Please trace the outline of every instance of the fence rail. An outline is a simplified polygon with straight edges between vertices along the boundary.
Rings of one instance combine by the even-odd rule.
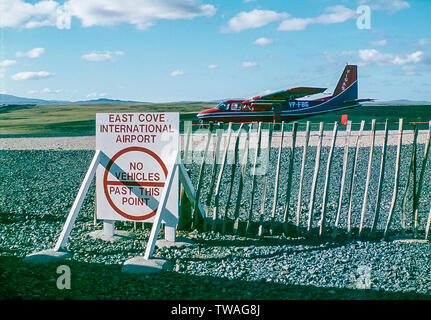
[[[431,167],[429,163],[431,120],[427,130],[417,130],[417,123],[405,123],[402,118],[397,122],[398,130],[390,130],[388,121],[384,122],[384,128],[377,129],[377,121],[361,122],[355,131],[350,120],[345,127],[336,123],[318,123],[318,129],[308,121],[305,125],[294,122],[271,124],[265,123],[215,124],[208,129],[205,125],[198,130],[187,129],[182,137],[182,158],[196,187],[199,200],[205,204],[206,220],[201,222],[192,207],[191,224],[181,223],[192,228],[248,235],[299,234],[310,236],[388,237],[392,236],[423,237],[428,238],[431,221]],[[189,208],[182,203],[182,216],[191,216],[184,211]]]

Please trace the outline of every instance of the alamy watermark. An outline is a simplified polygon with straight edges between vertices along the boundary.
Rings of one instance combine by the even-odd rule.
[[[357,271],[358,275],[359,275],[356,281],[355,287],[358,289],[370,289],[371,287],[371,267],[363,265],[359,265]]]
[[[357,8],[356,13],[359,15],[356,21],[357,28],[360,29],[371,29],[371,8],[367,5],[362,5]]]
[[[65,265],[61,265],[57,267],[56,273],[60,275],[57,279],[56,285],[59,290],[70,289],[71,289],[71,271],[69,266]]]
[[[260,151],[256,153],[259,132],[256,124],[250,124],[249,130],[243,126],[238,129],[231,129],[230,133],[228,129],[216,129],[210,134],[211,139],[206,157],[204,153],[208,141],[209,131],[209,127],[193,130],[191,121],[184,121],[184,152],[182,158],[184,164],[199,164],[203,163],[213,165],[220,165],[224,162],[226,164],[231,165],[236,163],[241,165],[252,164],[251,175],[262,175],[266,174],[270,166],[269,157],[269,135],[270,133],[268,129],[261,128],[260,135]],[[235,153],[235,147],[236,143],[239,150]],[[237,158],[234,157],[237,152]]]
[[[57,8],[56,13],[56,25],[58,29],[70,29],[71,27],[71,21],[72,17],[70,8],[67,2]]]

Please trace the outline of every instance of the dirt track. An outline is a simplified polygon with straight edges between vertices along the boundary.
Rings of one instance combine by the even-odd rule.
[[[26,138],[0,138],[0,150],[95,150],[95,136],[79,136],[77,137],[48,137]],[[206,135],[203,131],[192,136],[193,145],[191,149],[195,151],[203,150],[205,145]],[[390,130],[388,136],[388,145],[396,145],[398,140],[398,132],[395,130]],[[403,144],[411,144],[413,140],[413,130],[405,130],[403,133]],[[364,134],[360,141],[360,146],[371,146],[371,137],[369,131],[364,131]],[[339,131],[337,137],[336,146],[345,146],[346,131]],[[324,131],[323,142],[323,146],[329,146],[332,139],[332,131]],[[318,131],[312,131],[310,137],[309,146],[316,146],[318,142]],[[418,144],[424,144],[427,136],[427,130],[420,130],[418,134]],[[376,131],[376,137],[375,146],[383,145],[383,130]],[[305,132],[298,132],[296,143],[297,146],[303,146],[305,141]],[[272,144],[273,147],[278,147],[280,140],[280,132],[273,133]],[[291,145],[291,132],[285,132],[283,145],[286,147]],[[354,131],[349,139],[349,145],[353,147],[356,143],[358,132]],[[251,148],[256,144],[256,130],[251,139]],[[263,131],[263,136],[262,147],[266,147],[266,142],[267,132]],[[244,142],[245,134],[242,134],[240,148],[242,148]],[[182,133],[181,138],[181,146],[184,150],[184,136]],[[215,143],[213,143],[209,150],[214,149]],[[230,148],[233,149],[233,138]],[[213,141],[216,141],[214,133]]]

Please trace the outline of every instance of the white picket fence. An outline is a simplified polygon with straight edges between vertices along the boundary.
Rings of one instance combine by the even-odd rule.
[[[193,131],[191,126],[186,126],[182,138],[182,160],[194,178],[197,198],[205,205],[206,221],[199,221],[199,215],[195,214],[197,203],[189,209],[186,202],[182,202],[181,219],[183,226],[191,222],[191,228],[256,235],[284,233],[314,236],[335,236],[379,237],[388,238],[391,234],[416,238],[423,235],[427,240],[431,222],[429,149],[431,130],[431,120],[427,130],[418,130],[416,123],[406,123],[401,119],[396,123],[377,124],[383,129],[377,130],[375,120],[354,125],[349,121],[346,126],[335,123],[320,123],[313,126],[310,122],[271,124],[265,123],[237,124],[212,124]],[[389,125],[398,126],[397,130],[389,130]],[[394,225],[394,215],[398,215],[396,225]]]

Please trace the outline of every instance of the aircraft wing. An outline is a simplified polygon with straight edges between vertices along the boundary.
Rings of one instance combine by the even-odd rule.
[[[304,87],[294,87],[296,88],[292,88],[275,92],[261,96],[255,97],[250,100],[288,100],[292,98],[294,99],[310,95],[312,95],[324,92],[326,88]]]
[[[360,104],[362,102],[367,102],[374,101],[377,99],[368,98],[364,98],[362,99],[357,99],[349,101],[344,101],[343,104],[348,105],[353,105]]]

